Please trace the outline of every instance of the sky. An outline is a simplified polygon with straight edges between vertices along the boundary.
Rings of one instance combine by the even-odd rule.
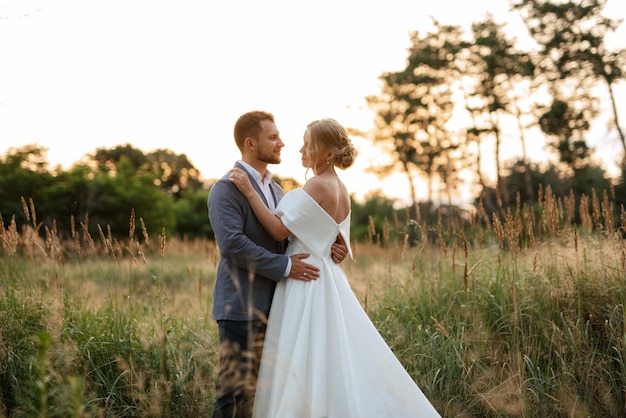
[[[206,179],[221,177],[239,156],[231,131],[239,114],[257,109],[273,112],[285,146],[281,165],[269,167],[273,173],[305,182],[299,151],[307,122],[331,116],[346,126],[368,131],[373,125],[373,114],[364,97],[380,93],[379,76],[384,72],[404,69],[410,31],[428,32],[433,18],[444,24],[461,25],[469,31],[469,25],[492,13],[497,22],[506,23],[506,30],[521,40],[526,34],[518,14],[508,11],[508,0],[394,0],[374,1],[352,0],[319,0],[304,3],[290,0],[240,1],[179,0],[0,0],[0,156],[12,147],[34,144],[47,148],[47,162],[67,168],[94,150],[128,143],[146,152],[163,148],[186,154]],[[405,199],[408,188],[403,175],[381,179],[365,172],[369,166],[386,163],[387,157],[363,138],[352,138],[360,153],[354,166],[339,174],[358,199],[379,188],[392,198]],[[595,141],[609,155],[621,152],[616,143],[606,141],[606,128],[601,120],[596,126]],[[604,15],[623,19],[626,14],[618,5],[620,0],[608,0]],[[621,84],[616,93],[621,95],[620,109],[626,112],[626,88]],[[623,24],[614,39],[626,39]]]

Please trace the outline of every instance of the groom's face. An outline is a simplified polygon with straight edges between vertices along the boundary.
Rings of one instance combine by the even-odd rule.
[[[261,122],[262,130],[254,142],[256,151],[256,158],[260,161],[269,164],[279,164],[281,161],[281,150],[284,145],[280,137],[279,132],[275,124],[267,119]]]

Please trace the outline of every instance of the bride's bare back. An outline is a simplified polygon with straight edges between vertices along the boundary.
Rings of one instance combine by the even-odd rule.
[[[348,191],[345,185],[333,171],[329,170],[308,180],[304,186],[304,190],[339,224],[347,217],[350,212],[350,199]]]

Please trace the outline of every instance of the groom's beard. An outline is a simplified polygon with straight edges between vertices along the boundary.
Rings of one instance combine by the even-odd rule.
[[[279,164],[281,161],[280,153],[265,153],[259,152],[257,156],[257,159],[267,164]]]

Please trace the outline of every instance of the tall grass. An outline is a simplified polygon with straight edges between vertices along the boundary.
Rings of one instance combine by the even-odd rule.
[[[3,287],[0,303],[0,416],[23,417],[44,416],[72,417],[95,416],[204,416],[210,411],[213,394],[213,367],[216,362],[216,326],[210,319],[211,287],[218,255],[211,242],[187,242],[176,240],[167,243],[164,234],[154,244],[144,232],[141,242],[134,236],[134,218],[131,213],[130,239],[122,244],[101,230],[99,239],[92,239],[85,227],[72,229],[72,237],[61,241],[51,229],[42,240],[37,235],[38,223],[18,232],[13,221],[0,235],[3,244],[0,264]],[[33,208],[24,206],[34,221]]]
[[[623,208],[613,208],[611,192],[585,197],[577,203],[573,197],[557,200],[548,189],[540,193],[538,207],[501,208],[501,213],[488,217],[479,205],[477,213],[453,218],[439,217],[435,225],[414,219],[410,224],[388,223],[367,243],[353,243],[355,259],[342,264],[359,299],[388,344],[443,416],[518,417],[617,417],[626,416],[626,282],[626,242],[623,238],[626,217]],[[213,403],[218,331],[210,316],[212,289],[219,253],[213,242],[167,239],[165,231],[158,237],[148,237],[141,220],[131,214],[128,240],[117,241],[102,227],[95,238],[88,235],[88,218],[76,224],[67,238],[52,228],[41,227],[32,203],[23,202],[30,225],[19,231],[14,222],[0,229],[0,279],[0,417],[56,417],[117,416],[157,417],[207,416]]]

